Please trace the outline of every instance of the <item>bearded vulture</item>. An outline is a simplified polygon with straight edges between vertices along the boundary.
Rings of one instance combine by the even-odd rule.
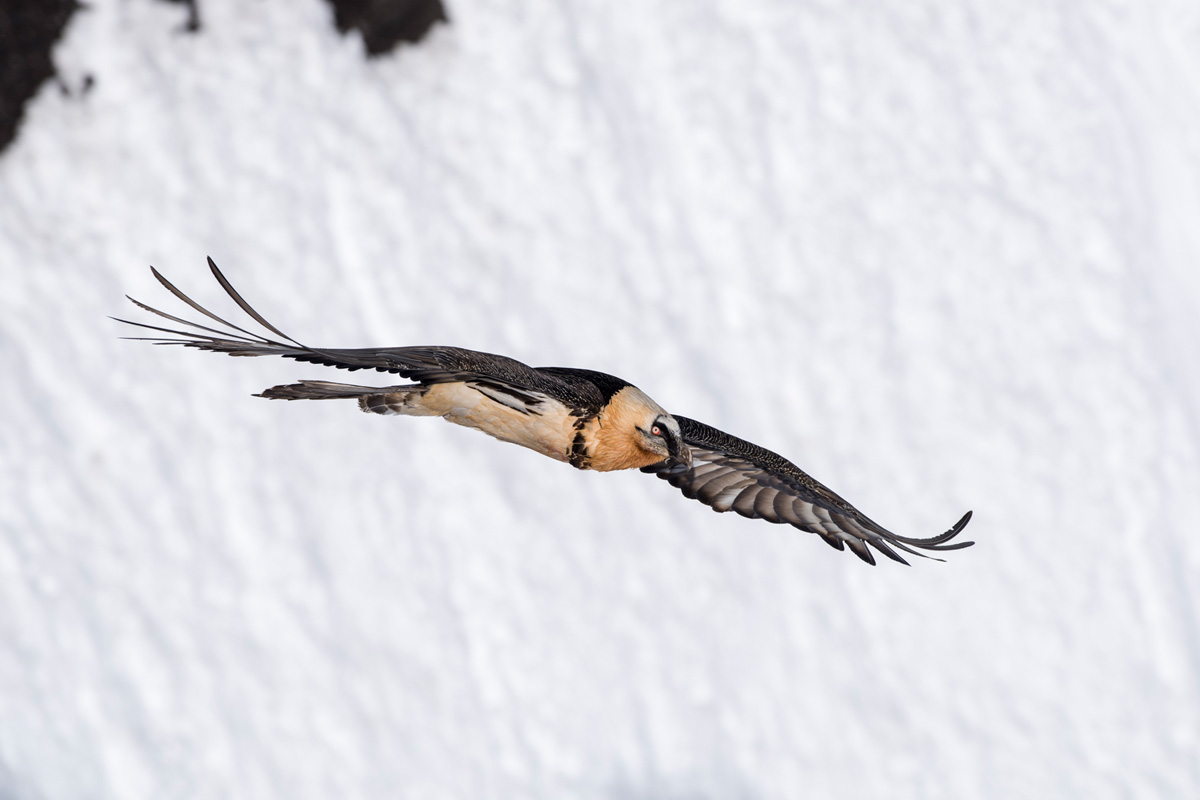
[[[952,542],[973,516],[969,510],[948,532],[929,538],[908,538],[888,531],[786,459],[773,452],[686,417],[670,413],[636,387],[612,375],[585,369],[554,367],[534,368],[508,357],[449,346],[335,349],[304,346],[274,327],[240,296],[210,258],[207,264],[224,290],[248,316],[279,339],[270,339],[223,320],[192,300],[151,267],[154,277],[177,298],[224,329],[209,327],[159,311],[129,297],[137,307],[185,327],[186,331],[124,320],[118,321],[170,335],[133,338],[241,356],[280,356],[351,371],[367,369],[396,374],[414,383],[378,387],[310,380],[270,388],[255,396],[276,399],[356,399],[362,411],[388,415],[436,416],[530,449],[583,470],[611,471],[636,468],[657,476],[718,512],[734,511],[745,517],[787,524],[817,535],[839,551],[847,547],[864,562],[875,564],[869,545],[893,560],[908,564],[895,550],[926,557],[923,551],[945,551],[969,547],[973,542]]]

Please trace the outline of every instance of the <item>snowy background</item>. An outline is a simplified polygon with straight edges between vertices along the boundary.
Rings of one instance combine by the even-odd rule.
[[[76,15],[54,57],[68,86],[96,76],[85,96],[43,87],[0,165],[0,370],[0,799],[83,798],[1014,798],[1200,797],[1200,137],[1200,6],[1193,2],[689,0],[661,3],[458,2],[425,42],[369,62],[319,0],[206,1],[199,35],[181,35],[182,8],[139,0],[96,0]],[[131,342],[107,314],[140,318],[122,294],[183,312],[149,275],[151,262],[200,301],[232,311],[203,264],[207,254],[278,327],[316,346],[452,344],[508,354],[533,364],[586,366],[627,377],[665,406],[782,452],[897,533],[932,536],[973,508],[972,548],[936,562],[870,567],[796,530],[714,513],[644,474],[589,474],[436,420],[368,417],[348,403],[273,403],[248,396],[272,384],[331,373],[281,360],[240,360]]]

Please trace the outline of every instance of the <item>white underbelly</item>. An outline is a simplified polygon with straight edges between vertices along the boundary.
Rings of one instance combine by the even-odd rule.
[[[560,461],[567,461],[574,435],[577,417],[572,416],[560,402],[541,395],[541,402],[526,412],[492,399],[465,383],[434,384],[420,400],[421,413],[441,416],[448,421],[478,430],[503,441],[523,446]]]

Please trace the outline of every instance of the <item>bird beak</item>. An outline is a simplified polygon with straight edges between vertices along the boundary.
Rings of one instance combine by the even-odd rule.
[[[692,456],[691,449],[672,436],[667,441],[670,467],[668,467],[671,472],[684,472],[691,469],[692,465]]]

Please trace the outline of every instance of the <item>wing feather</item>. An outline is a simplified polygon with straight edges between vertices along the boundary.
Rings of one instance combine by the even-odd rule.
[[[170,328],[121,318],[116,321],[165,335],[140,337],[158,344],[177,345],[236,356],[278,356],[352,371],[367,369],[397,374],[424,384],[464,381],[477,383],[480,390],[496,400],[523,411],[535,410],[544,394],[581,413],[598,411],[621,379],[590,371],[549,368],[538,369],[508,357],[461,348],[444,346],[422,346],[344,349],[316,348],[301,344],[268,321],[244,299],[211,259],[207,262],[214,278],[238,308],[277,339],[260,335],[220,317],[184,293],[154,268],[150,268],[157,281],[181,302],[223,328],[202,324],[156,309],[133,298],[128,298],[136,307],[182,327]]]
[[[761,518],[776,523],[787,523],[801,530],[819,535],[827,543],[840,551],[847,548],[868,564],[876,564],[871,548],[900,563],[908,563],[897,551],[928,558],[934,558],[921,551],[947,551],[971,546],[973,542],[952,542],[970,520],[972,512],[967,512],[951,529],[942,534],[924,539],[900,536],[885,529],[865,516],[849,503],[778,454],[686,417],[674,416],[680,426],[683,440],[692,453],[692,468],[682,470],[666,462],[646,468],[682,491],[685,496],[699,501],[720,512],[732,511],[749,518]]]
[[[741,491],[748,482],[744,479],[732,485],[728,486],[715,495],[710,505],[716,510],[724,512],[729,510]]]
[[[711,506],[720,495],[731,487],[742,484],[745,479],[744,475],[737,471],[721,471],[706,477],[696,493],[696,499]]]
[[[759,516],[755,509],[755,502],[759,489],[757,482],[755,482],[741,490],[730,509],[741,515],[748,518],[756,518]]]
[[[762,486],[756,498],[754,508],[759,517],[776,524],[783,522],[778,516],[775,510],[774,499],[778,493],[777,490],[767,486]]]
[[[777,491],[775,496],[773,505],[776,513],[782,521],[797,527],[804,526],[800,518],[795,512],[793,505],[794,497],[783,491]]]

